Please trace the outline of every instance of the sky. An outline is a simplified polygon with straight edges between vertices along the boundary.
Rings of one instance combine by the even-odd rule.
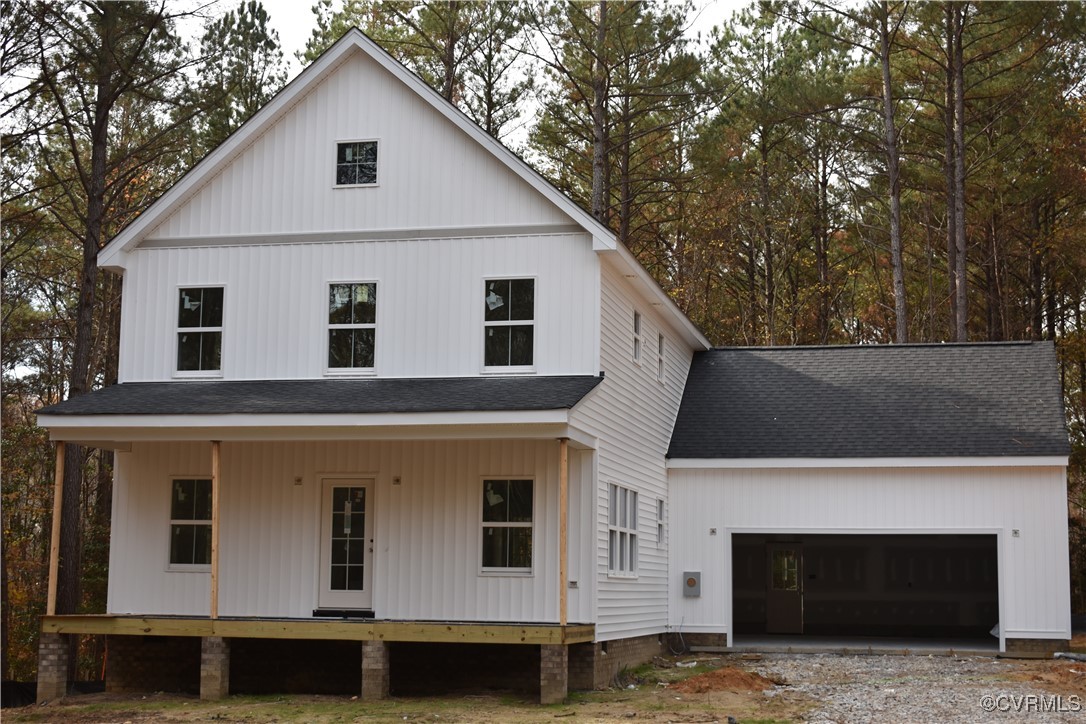
[[[315,24],[316,17],[310,9],[316,0],[261,0],[268,13],[272,25],[279,35],[280,43],[289,66],[289,77],[293,78],[301,69],[301,65],[295,56],[297,52],[303,50]],[[720,24],[736,10],[749,4],[751,0],[694,0],[695,18],[690,28],[691,35],[700,31],[703,36],[708,34],[712,27]],[[233,0],[224,0],[224,9],[234,6]]]

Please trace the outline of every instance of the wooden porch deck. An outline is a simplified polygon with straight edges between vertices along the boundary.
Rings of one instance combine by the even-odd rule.
[[[93,614],[89,615],[43,615],[41,629],[43,633],[243,638],[445,643],[478,643],[535,645],[546,644],[572,644],[590,642],[594,639],[594,624],[536,624],[348,619],[306,619],[170,616],[149,616]]]

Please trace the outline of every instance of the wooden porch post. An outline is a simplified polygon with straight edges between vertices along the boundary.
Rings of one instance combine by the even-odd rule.
[[[210,596],[210,619],[217,619],[218,615],[219,554],[219,534],[220,460],[220,441],[211,441],[211,561]]]
[[[52,616],[56,614],[56,605],[58,578],[60,537],[61,527],[65,457],[66,444],[62,441],[58,441],[55,446],[56,454],[53,509],[48,580],[47,607],[47,615]]]
[[[559,443],[559,568],[560,585],[559,590],[559,621],[561,626],[566,626],[568,621],[568,499],[569,495],[568,486],[568,438],[560,438]]]

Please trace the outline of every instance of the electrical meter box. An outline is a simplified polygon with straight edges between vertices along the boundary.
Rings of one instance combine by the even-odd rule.
[[[687,571],[682,573],[683,579],[683,593],[684,597],[700,597],[701,593],[701,575],[700,571]]]

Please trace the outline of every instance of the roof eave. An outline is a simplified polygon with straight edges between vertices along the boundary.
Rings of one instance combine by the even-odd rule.
[[[987,467],[1066,467],[1069,459],[1067,455],[990,455],[986,456],[943,456],[857,457],[847,458],[811,457],[717,458],[691,458],[677,457],[668,459],[666,465],[668,469],[798,469],[821,468],[904,468]]]

